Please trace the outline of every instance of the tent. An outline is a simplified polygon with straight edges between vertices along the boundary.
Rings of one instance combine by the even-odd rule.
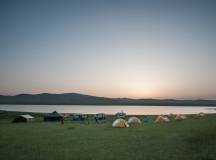
[[[141,124],[141,120],[139,118],[135,117],[130,117],[128,121],[129,124]]]
[[[63,119],[63,115],[62,115],[56,111],[54,111],[54,112],[46,114],[44,117],[44,121],[61,121]]]
[[[87,115],[79,113],[75,113],[73,114],[72,115],[72,120],[77,121],[83,121],[83,120],[87,119]]]
[[[162,123],[169,122],[170,121],[168,117],[160,115],[161,116],[158,116],[154,122],[157,123]]]
[[[127,123],[128,122],[123,119],[117,119],[113,122],[112,127],[118,128],[122,128],[129,127],[129,124]]]
[[[122,110],[121,112],[116,113],[116,115],[118,119],[121,118],[122,118],[122,119],[126,117],[126,112],[125,114]]]
[[[185,115],[181,115],[180,114],[176,115],[174,119],[177,120],[183,120],[187,118]]]
[[[13,122],[15,123],[20,122],[29,122],[33,120],[35,118],[33,116],[29,115],[21,115],[19,116],[15,118],[14,118]]]
[[[105,120],[106,119],[106,115],[103,113],[97,113],[97,115],[96,113],[94,117],[95,119],[96,120]]]

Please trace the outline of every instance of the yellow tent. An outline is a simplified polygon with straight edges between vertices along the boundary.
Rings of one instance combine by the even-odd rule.
[[[157,123],[162,123],[169,122],[170,121],[168,117],[160,115],[161,116],[158,116],[154,122]]]
[[[129,127],[129,124],[127,123],[128,122],[123,119],[117,119],[113,122],[112,127],[118,128],[122,128]]]
[[[175,120],[183,120],[187,118],[185,115],[181,115],[179,114],[175,116]]]
[[[135,117],[130,117],[128,121],[129,124],[141,124],[141,120],[139,118]]]

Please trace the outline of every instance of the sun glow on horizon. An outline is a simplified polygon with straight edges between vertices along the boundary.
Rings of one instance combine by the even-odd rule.
[[[0,94],[7,95],[13,95],[23,93],[68,93],[72,92],[107,97],[149,98],[174,99],[216,99],[216,62],[216,2],[211,1],[207,2],[201,1],[198,4],[193,1],[126,1],[97,1],[91,2],[85,1],[66,1],[62,2],[58,1],[53,2],[49,1],[25,1],[20,2],[12,2],[0,1],[0,16],[2,25],[0,27],[0,39],[1,43],[0,52]]]

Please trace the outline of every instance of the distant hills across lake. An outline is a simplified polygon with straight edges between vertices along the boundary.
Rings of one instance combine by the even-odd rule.
[[[120,98],[110,98],[93,96],[75,93],[54,94],[46,93],[43,93],[39,94],[21,94],[13,96],[10,96],[0,95],[0,104],[20,104],[51,105],[144,105],[165,106],[216,106],[216,100],[204,100],[200,99],[196,100],[187,100],[165,99],[142,99]]]

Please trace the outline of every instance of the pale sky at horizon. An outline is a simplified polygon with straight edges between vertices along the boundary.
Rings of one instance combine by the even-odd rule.
[[[206,99],[216,99],[216,0],[163,0],[117,0],[76,0],[72,1],[66,0],[22,0],[18,1],[12,0],[1,0],[0,6],[0,94],[7,95],[13,95],[23,93],[65,93],[72,92],[109,97],[149,98]]]

